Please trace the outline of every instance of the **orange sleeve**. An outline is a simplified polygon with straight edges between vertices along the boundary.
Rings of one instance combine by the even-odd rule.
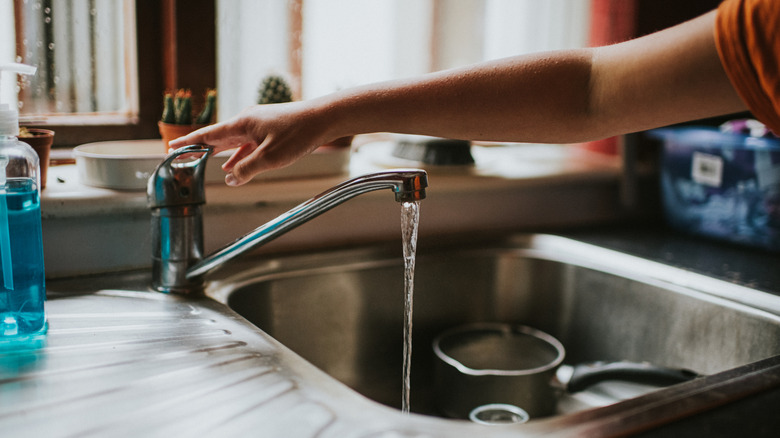
[[[769,127],[774,132],[780,134],[780,39],[777,34],[780,29],[780,0],[725,0],[718,8],[715,30],[715,36],[717,47],[722,63],[731,82],[754,116]]]

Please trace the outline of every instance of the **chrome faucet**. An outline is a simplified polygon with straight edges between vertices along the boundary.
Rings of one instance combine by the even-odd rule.
[[[416,169],[387,171],[356,177],[331,188],[250,232],[232,243],[204,258],[203,253],[202,206],[205,202],[204,178],[206,161],[213,152],[213,148],[205,145],[192,145],[174,151],[161,162],[149,180],[147,189],[148,203],[152,213],[153,276],[152,285],[158,292],[185,293],[203,291],[204,276],[244,252],[266,243],[338,205],[358,195],[372,191],[388,188],[393,191],[397,202],[409,202],[425,199],[428,176],[425,171]]]

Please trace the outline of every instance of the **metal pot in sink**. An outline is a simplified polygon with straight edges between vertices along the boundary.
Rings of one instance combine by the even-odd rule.
[[[433,343],[434,352],[437,357],[435,389],[438,408],[449,417],[475,420],[484,415],[510,419],[515,422],[554,414],[558,397],[562,391],[577,392],[603,380],[619,380],[663,386],[693,379],[698,375],[688,370],[660,367],[645,363],[627,362],[602,362],[583,364],[572,367],[562,366],[565,356],[564,346],[554,337],[532,327],[495,323],[480,323],[454,328],[438,336]]]

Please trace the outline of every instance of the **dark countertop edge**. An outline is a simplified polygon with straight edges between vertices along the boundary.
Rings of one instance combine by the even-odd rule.
[[[682,233],[661,224],[651,224],[640,222],[625,222],[572,229],[554,233],[558,235],[664,264],[776,295],[780,296],[780,253]]]

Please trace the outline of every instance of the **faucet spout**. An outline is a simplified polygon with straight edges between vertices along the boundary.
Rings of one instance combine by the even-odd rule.
[[[239,255],[251,249],[267,243],[338,205],[358,195],[376,190],[391,189],[395,194],[396,202],[412,202],[424,199],[426,195],[427,174],[424,170],[410,169],[382,172],[356,177],[327,190],[250,232],[231,244],[217,251],[191,266],[187,271],[186,278],[190,281],[194,281]]]
[[[152,287],[162,292],[185,293],[197,292],[203,289],[203,278],[209,272],[251,249],[269,242],[291,230],[355,196],[375,190],[390,189],[394,192],[396,201],[401,202],[417,201],[426,198],[427,176],[425,171],[416,169],[387,171],[357,177],[340,184],[318,195],[254,230],[227,246],[204,258],[201,205],[205,203],[204,177],[206,160],[214,149],[206,145],[191,145],[173,152],[157,168],[148,183],[148,203],[152,213],[152,238],[153,242],[152,267]],[[198,158],[191,157],[200,154]]]

